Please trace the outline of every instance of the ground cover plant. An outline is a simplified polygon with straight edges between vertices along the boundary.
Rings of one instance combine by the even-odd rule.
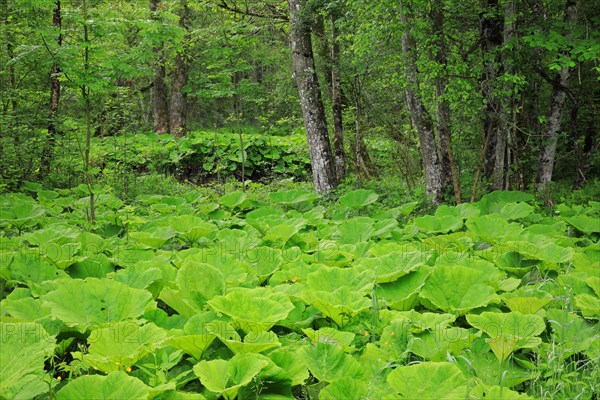
[[[212,198],[192,189],[183,195],[142,195],[129,205],[109,193],[96,194],[96,224],[89,225],[86,189],[46,190],[32,185],[30,194],[5,194],[0,199],[0,292],[0,398],[113,399],[276,399],[281,398],[340,399],[433,398],[456,399],[595,398],[599,383],[600,340],[598,320],[600,316],[600,202],[555,205],[550,213],[529,194],[520,192],[493,192],[474,203],[440,207],[430,214],[415,214],[417,202],[382,209],[378,193],[364,189],[347,192],[330,206],[311,191],[295,189],[270,193],[259,200],[250,193],[234,191]]]

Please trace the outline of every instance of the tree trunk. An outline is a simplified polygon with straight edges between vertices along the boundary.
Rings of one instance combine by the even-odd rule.
[[[551,97],[550,110],[544,132],[542,136],[542,146],[539,157],[539,163],[536,184],[536,189],[538,192],[546,190],[551,182],[556,152],[558,137],[560,131],[566,97],[566,90],[568,90],[568,80],[570,73],[570,68],[567,67],[562,69],[556,77]],[[576,3],[572,0],[568,0],[566,5],[564,21],[573,24],[576,22]]]
[[[179,137],[185,136],[187,128],[186,125],[187,100],[185,92],[183,90],[187,82],[189,66],[185,55],[187,50],[177,51],[175,58],[175,62],[172,81],[172,89],[170,107],[170,131],[174,136]],[[187,4],[187,0],[181,0],[180,5],[180,15],[179,26],[187,31],[187,19],[189,15],[189,9]],[[190,40],[189,33],[184,39],[186,42]],[[183,48],[187,49],[187,43],[184,43]]]
[[[496,81],[501,72],[502,62],[498,51],[503,39],[503,23],[498,0],[485,0],[480,20],[480,26],[481,46],[483,59],[482,78],[482,94],[486,103],[486,107],[483,124],[483,132],[491,137],[485,139],[488,144],[485,156],[485,178],[493,180],[493,187],[503,186],[503,171],[506,142],[505,132],[501,126],[502,105],[495,92]]]
[[[152,97],[154,128],[156,134],[165,134],[169,132],[169,118],[167,94],[168,90],[165,82],[166,72],[164,57],[164,53],[162,43],[158,43],[152,48],[155,54],[153,78]],[[150,0],[150,6],[151,20],[160,21],[159,0]]]
[[[445,188],[451,184],[453,188],[456,203],[461,204],[461,196],[457,169],[451,145],[450,114],[450,108],[449,103],[445,96],[445,91],[448,84],[446,49],[443,27],[444,23],[444,17],[443,12],[444,4],[442,1],[432,3],[431,16],[436,47],[434,58],[436,62],[441,69],[436,78],[437,115],[438,125],[438,131],[442,164],[442,181]]]
[[[51,67],[50,78],[50,90],[49,113],[48,117],[46,142],[42,153],[38,178],[42,180],[49,174],[56,138],[60,133],[57,128],[56,123],[58,112],[60,98],[61,88],[59,77],[61,73],[60,65],[55,61]],[[60,0],[56,0],[53,12],[53,24],[57,31],[56,42],[58,46],[62,46],[62,24],[61,5]]]
[[[331,15],[332,33],[331,62],[331,80],[332,102],[332,106],[334,133],[335,165],[337,182],[341,182],[345,176],[345,159],[343,130],[342,109],[342,100],[340,83],[339,64],[340,51],[338,39],[338,29],[336,25],[337,18],[333,10]]]
[[[2,0],[2,13],[4,17],[3,19],[6,44],[7,57],[11,62],[14,58],[14,39],[13,32],[11,28],[12,22],[9,9],[8,0]],[[8,98],[11,100],[4,105],[4,109],[8,114],[8,108],[10,104],[10,112],[13,116],[16,115],[17,109],[17,100],[15,95],[16,85],[16,77],[14,63],[10,62],[7,67],[8,71]]]
[[[416,47],[414,39],[410,33],[410,26],[406,14],[406,10],[402,9],[400,15],[400,19],[403,26],[402,43],[402,50],[404,54],[405,62],[405,73],[407,81],[407,86],[405,93],[408,110],[411,116],[412,121],[418,133],[426,186],[426,194],[431,197],[433,203],[436,204],[440,203],[442,199],[442,180],[441,167],[437,152],[432,120],[420,99],[417,63],[415,51]]]
[[[315,190],[319,193],[327,192],[337,187],[335,167],[329,140],[324,108],[315,68],[308,18],[304,14],[304,0],[288,0],[290,17],[290,31],[293,63],[295,76],[299,92],[311,161],[312,172]]]

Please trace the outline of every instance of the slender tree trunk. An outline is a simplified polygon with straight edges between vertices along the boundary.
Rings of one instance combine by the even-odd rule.
[[[172,80],[172,89],[170,105],[170,131],[174,136],[181,137],[186,135],[186,129],[187,97],[183,89],[187,83],[189,66],[186,57],[187,50],[177,51],[175,58],[175,62]],[[180,7],[181,8],[179,26],[187,31],[187,19],[189,15],[189,8],[187,4],[187,0],[181,0]],[[184,39],[184,50],[187,46],[187,41],[191,40],[187,34]]]
[[[442,178],[441,167],[437,152],[432,119],[422,103],[419,94],[419,84],[415,50],[416,52],[416,47],[414,39],[410,33],[410,27],[404,6],[403,4],[400,14],[400,19],[403,26],[402,43],[402,49],[405,59],[405,71],[407,82],[407,87],[405,93],[408,110],[411,116],[412,121],[418,133],[426,186],[426,194],[431,197],[434,204],[440,203],[442,199]]]
[[[322,193],[332,190],[337,186],[335,167],[328,135],[325,113],[315,67],[309,24],[303,6],[305,0],[288,0],[290,19],[290,31],[293,63],[296,80],[299,91],[311,162],[314,185],[316,191]]]
[[[327,87],[332,88],[332,71],[333,63],[329,39],[326,34],[325,24],[325,20],[322,14],[317,15],[313,25],[313,33],[318,40],[315,46],[321,62],[320,69],[322,71]]]
[[[169,121],[168,102],[167,97],[168,89],[165,82],[166,72],[163,47],[161,42],[152,49],[155,54],[153,78],[152,97],[153,111],[154,129],[157,134],[165,134],[169,132]],[[159,0],[150,0],[150,7],[151,19],[158,21],[160,20],[159,4],[161,4]]]
[[[492,136],[486,139],[488,145],[485,157],[485,163],[484,176],[488,179],[493,179],[493,187],[502,186],[503,178],[504,155],[506,146],[505,132],[501,126],[502,104],[496,93],[495,87],[497,79],[501,73],[502,62],[498,49],[502,45],[503,35],[503,24],[499,0],[485,0],[480,20],[481,49],[483,58],[482,81],[482,93],[486,102],[486,107],[483,124],[483,133]]]
[[[7,56],[8,60],[14,60],[14,38],[12,28],[11,29],[12,21],[9,9],[8,0],[2,0],[1,4],[2,8],[4,28],[4,33],[5,35]],[[10,103],[10,112],[13,116],[16,115],[17,107],[17,99],[15,95],[16,85],[16,77],[14,63],[8,63],[8,91],[9,93],[8,98],[11,100],[5,105],[5,110],[8,111],[8,106]]]
[[[49,173],[54,149],[57,136],[62,133],[57,130],[57,120],[60,97],[61,87],[59,78],[61,73],[60,65],[55,61],[51,67],[50,78],[50,90],[49,113],[48,117],[46,142],[42,153],[40,169],[38,177],[43,180]],[[60,0],[56,0],[53,12],[53,24],[57,31],[56,43],[60,47],[62,44],[62,24],[61,5]]]
[[[443,12],[444,4],[442,1],[432,3],[431,16],[436,45],[434,58],[441,70],[438,74],[436,78],[437,115],[438,125],[438,132],[440,145],[442,164],[442,179],[444,187],[449,186],[451,182],[454,192],[455,200],[457,204],[461,204],[461,196],[458,175],[458,171],[452,150],[451,142],[450,117],[450,108],[449,103],[445,96],[445,91],[448,84],[448,80],[446,50],[446,46],[443,27],[444,23],[444,16]]]
[[[332,107],[334,131],[334,143],[335,155],[336,177],[339,183],[345,178],[345,162],[344,139],[343,130],[342,107],[342,100],[340,82],[340,64],[339,66],[340,51],[338,39],[338,29],[336,25],[337,18],[334,10],[331,14],[332,34],[331,59],[331,79],[332,101]]]
[[[566,97],[566,90],[568,90],[568,80],[570,73],[570,68],[562,68],[557,77],[553,89],[551,97],[550,110],[544,132],[542,136],[542,146],[539,157],[539,161],[538,172],[536,182],[536,191],[543,191],[547,189],[552,179],[558,136],[560,132]],[[577,11],[576,2],[572,0],[568,0],[565,9],[565,21],[574,24],[576,21],[576,13]]]

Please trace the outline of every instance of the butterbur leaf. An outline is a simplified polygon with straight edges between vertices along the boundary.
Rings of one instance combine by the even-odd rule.
[[[300,357],[295,350],[285,347],[283,348],[276,349],[268,353],[268,356],[276,365],[285,370],[291,381],[292,386],[303,384],[309,377],[309,373],[307,368],[302,362]]]
[[[546,326],[543,318],[534,314],[524,314],[517,312],[504,313],[490,312],[484,312],[479,315],[467,314],[467,321],[474,327],[489,335],[490,339],[487,341],[498,360],[502,362],[514,351],[520,348],[533,348],[540,344],[541,340],[538,336],[545,330]]]
[[[421,334],[412,335],[408,347],[411,352],[424,359],[432,361],[445,361],[449,354],[458,355],[464,348],[469,348],[473,340],[473,333],[466,329],[455,327],[448,328],[442,327],[435,327],[435,329]]]
[[[337,232],[340,243],[345,244],[355,244],[368,241],[374,233],[373,223],[354,220],[351,220],[342,222],[338,227]]]
[[[525,203],[507,203],[501,208],[499,212],[500,216],[508,220],[514,220],[521,219],[526,217],[533,212],[533,207]]]
[[[499,297],[491,286],[486,283],[486,278],[471,268],[460,265],[442,264],[434,266],[434,270],[427,280],[420,294],[420,296],[430,301],[441,310],[458,315],[463,314],[472,309],[485,306],[491,303],[499,301]]]
[[[435,216],[427,215],[413,219],[413,224],[421,231],[427,233],[446,233],[452,231],[460,230],[463,226],[463,222],[461,218],[451,215]]]
[[[364,372],[360,364],[351,356],[347,354],[340,348],[323,343],[318,343],[314,346],[306,346],[299,349],[298,352],[303,362],[311,373],[320,381],[327,382],[333,382],[346,377],[356,380],[360,380],[364,376]]]
[[[233,290],[224,296],[217,296],[207,303],[216,311],[229,316],[246,332],[254,330],[264,331],[268,330],[278,322],[285,319],[294,307],[287,295],[275,292],[272,289],[263,287],[252,289],[245,289],[241,288]]]
[[[246,194],[244,192],[236,191],[222,196],[220,200],[220,204],[231,210],[238,208],[240,208],[247,198]]]
[[[385,302],[391,309],[402,311],[411,309],[415,302],[418,301],[417,292],[422,288],[433,269],[427,266],[421,266],[419,269],[404,276],[393,282],[380,284],[377,288],[377,293],[380,300]]]
[[[375,281],[374,271],[366,270],[359,273],[352,268],[323,267],[307,275],[307,285],[311,290],[318,291],[325,291],[332,292],[342,287],[347,287],[351,288],[355,291],[362,293],[369,293]]]
[[[349,192],[345,194],[339,198],[339,202],[343,205],[356,209],[363,208],[370,204],[374,203],[380,197],[373,191],[364,189],[360,189],[355,191]]]
[[[214,333],[234,354],[247,353],[260,353],[281,346],[278,336],[274,333],[269,331],[252,331],[245,335],[242,341],[238,334],[236,338],[228,338],[222,334],[220,330],[216,330]]]
[[[184,301],[197,310],[202,311],[208,300],[216,296],[224,293],[225,287],[225,283],[223,275],[219,270],[211,265],[204,263],[195,262],[190,258],[186,258],[177,273],[176,283],[180,289],[180,293]]]
[[[217,231],[218,228],[214,225],[205,221],[199,217],[191,215],[182,215],[169,218],[169,225],[179,236],[183,238],[192,245],[204,237],[208,237],[212,234]]]
[[[387,381],[395,392],[403,398],[418,399],[458,399],[463,400],[467,397],[468,389],[467,381],[461,371],[456,365],[446,362],[423,362],[415,365],[397,367],[387,376]]]
[[[552,329],[552,339],[561,346],[562,351],[561,356],[566,358],[576,353],[588,350],[594,339],[598,337],[597,327],[576,314],[557,309],[549,309],[547,312],[547,317]]]
[[[576,215],[565,219],[568,223],[583,233],[588,234],[596,233],[600,232],[600,219],[598,218],[587,215]]]
[[[61,280],[57,289],[41,297],[49,306],[54,317],[61,320],[67,325],[72,326],[94,324],[103,324],[136,318],[143,314],[146,308],[155,307],[152,301],[152,296],[148,291],[132,288],[123,283],[107,279],[89,278],[85,280]]]
[[[505,219],[495,214],[490,215],[484,215],[472,218],[467,221],[467,225],[468,229],[480,238],[488,243],[493,244],[501,242],[506,238],[511,238],[518,237],[523,229],[521,225],[516,223],[510,223]]]
[[[110,373],[106,376],[96,375],[86,375],[73,380],[56,393],[56,400],[79,400],[84,399],[107,400],[119,399],[142,400],[148,399],[150,388],[140,380],[134,377],[129,376],[124,372],[119,371]]]
[[[256,375],[269,364],[267,360],[261,359],[251,354],[238,354],[227,360],[214,360],[208,361],[204,360],[194,366],[193,369],[194,373],[200,378],[200,382],[210,391],[221,395],[226,399],[234,399],[242,387],[248,385]]]
[[[328,385],[320,392],[319,397],[320,400],[329,400],[352,399],[359,399],[368,398],[369,393],[367,383],[362,381],[358,381],[352,378],[347,377],[334,381]]]
[[[269,229],[263,238],[263,244],[274,247],[283,247],[295,234],[299,232],[300,228],[298,226],[286,223],[282,223],[275,226]]]
[[[365,271],[367,270],[374,271],[376,276],[376,283],[386,283],[395,281],[399,278],[404,276],[416,270],[423,264],[429,260],[431,253],[413,252],[408,253],[397,251],[382,256],[370,258],[364,258],[357,263],[355,269],[359,271]]]
[[[153,324],[149,324],[141,326],[132,320],[128,322],[118,322],[103,328],[97,329],[92,331],[88,340],[89,345],[88,353],[83,355],[83,360],[93,367],[106,373],[114,371],[122,370],[133,365],[144,356],[160,346],[166,335],[165,331]]]
[[[52,355],[55,347],[55,338],[49,335],[41,324],[33,322],[22,322],[16,323],[0,322],[1,349],[0,360],[0,398],[7,399],[30,399],[48,391],[48,385],[45,380],[44,361]]]
[[[575,305],[581,310],[582,314],[585,318],[594,319],[600,319],[600,300],[597,296],[586,294],[580,294],[575,296]]]
[[[195,359],[200,360],[205,350],[211,345],[215,338],[215,335],[209,334],[196,334],[194,335],[183,335],[170,337],[166,342],[171,346],[193,356]]]
[[[320,343],[324,343],[332,345],[340,348],[345,349],[350,346],[355,336],[356,335],[350,332],[342,331],[332,328],[328,327],[324,327],[316,331],[311,328],[303,329],[303,331],[313,344]]]
[[[355,315],[367,309],[371,306],[371,301],[362,294],[346,286],[344,286],[331,292],[325,291],[307,291],[304,295],[305,301],[320,311],[324,315],[332,319],[338,326],[342,327]]]
[[[313,192],[309,192],[304,190],[290,190],[288,191],[281,191],[277,192],[269,193],[269,198],[275,203],[290,207],[299,211],[306,211],[312,208],[312,202],[320,197]]]
[[[528,395],[524,393],[519,393],[508,388],[496,385],[494,386],[478,385],[473,388],[473,394],[478,398],[482,398],[498,400],[529,400],[533,398]]]
[[[482,211],[483,214],[487,214],[498,213],[505,205],[509,203],[528,202],[533,200],[533,195],[519,191],[495,191],[487,194],[482,197],[479,202],[475,203]]]

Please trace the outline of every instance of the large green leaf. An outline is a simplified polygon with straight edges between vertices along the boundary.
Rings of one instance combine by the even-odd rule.
[[[357,381],[356,379],[349,377],[344,377],[329,384],[320,392],[319,397],[320,400],[329,400],[352,399],[364,399],[369,398],[369,392],[367,383],[362,381]]]
[[[219,339],[225,345],[235,354],[246,353],[261,353],[274,348],[282,346],[277,336],[275,333],[268,331],[259,331],[253,330],[246,334],[243,339],[239,335],[235,330],[231,329],[224,330],[222,328],[211,330]]]
[[[313,201],[320,197],[313,192],[309,192],[304,190],[297,189],[297,190],[282,191],[270,193],[269,197],[273,202],[289,207],[293,208],[299,211],[306,211],[311,208]]]
[[[462,265],[443,264],[439,264],[434,267],[434,270],[427,280],[420,294],[420,296],[430,301],[441,310],[458,315],[463,314],[474,308],[482,307],[500,300],[493,287],[486,282],[486,277],[482,275],[473,269]]]
[[[421,266],[419,269],[404,276],[393,282],[380,284],[377,288],[377,294],[380,300],[385,304],[392,309],[402,311],[411,309],[417,300],[417,292],[422,288],[433,269],[427,266]]]
[[[258,358],[251,354],[238,354],[227,360],[213,360],[209,361],[203,360],[192,368],[194,372],[199,378],[202,384],[210,391],[221,395],[226,399],[234,399],[242,387],[248,385],[256,375],[269,364],[266,360]]]
[[[313,344],[322,343],[326,343],[344,349],[348,349],[356,335],[353,333],[345,331],[341,331],[333,328],[325,327],[315,331],[311,328],[304,329],[302,330],[305,334],[311,341]]]
[[[600,219],[598,218],[587,215],[576,215],[565,219],[569,224],[573,226],[580,231],[587,234],[596,233],[600,232]]]
[[[426,252],[403,252],[397,251],[382,256],[370,258],[362,258],[356,265],[354,269],[358,271],[375,271],[376,283],[386,283],[395,281],[399,278],[404,276],[416,270],[430,259],[432,253]]]
[[[85,280],[61,280],[58,288],[41,297],[52,309],[52,315],[70,326],[97,324],[103,324],[130,319],[134,319],[143,314],[146,309],[155,307],[151,295],[148,291],[132,288],[123,283],[107,279],[89,278]]]
[[[484,215],[472,218],[467,221],[467,228],[481,239],[491,244],[501,242],[506,238],[517,238],[523,229],[521,225],[516,223],[510,223],[505,219],[496,214],[489,215]]]
[[[144,356],[162,345],[163,340],[166,338],[166,332],[162,329],[153,324],[149,324],[141,326],[133,321],[121,321],[92,331],[88,340],[89,345],[87,353],[83,355],[83,360],[94,368],[107,373],[122,370],[133,365]]]
[[[479,202],[475,203],[482,211],[482,214],[486,214],[499,213],[504,206],[509,203],[528,202],[533,200],[533,195],[519,191],[497,191],[484,195]]]
[[[194,261],[193,258],[186,258],[177,273],[176,283],[180,289],[180,293],[184,301],[197,310],[202,311],[208,300],[216,296],[224,293],[225,287],[225,283],[223,275],[218,269],[208,264]]]
[[[149,387],[137,378],[132,377],[120,371],[110,373],[106,376],[94,375],[83,376],[71,381],[56,393],[56,400],[79,400],[83,399],[106,400],[122,399],[141,400],[147,400],[149,395]]]
[[[520,348],[532,348],[536,347],[542,342],[538,336],[544,331],[546,327],[544,319],[538,315],[530,314],[523,314],[519,312],[502,313],[494,312],[485,312],[479,315],[475,315],[467,314],[467,320],[470,325],[484,332],[491,337],[488,342],[498,360],[502,362],[514,351]]]
[[[207,303],[216,311],[229,316],[247,333],[251,331],[265,331],[269,329],[278,322],[286,318],[294,306],[286,295],[275,292],[271,289],[266,287],[261,287],[253,289],[245,289],[241,288],[235,289],[223,296],[217,296]]]
[[[348,192],[343,195],[339,198],[339,202],[343,205],[356,209],[362,208],[377,201],[379,196],[373,191],[364,189],[359,189],[359,190]]]
[[[388,376],[387,381],[395,392],[403,398],[418,399],[458,399],[463,400],[467,398],[468,388],[467,381],[461,371],[456,365],[446,362],[423,362],[415,365],[397,367]]]
[[[303,362],[314,377],[323,382],[333,382],[346,377],[359,380],[364,376],[364,371],[359,362],[338,347],[323,343],[318,343],[314,346],[306,346],[299,349],[298,352]]]
[[[368,241],[375,232],[373,225],[373,221],[365,221],[354,219],[342,222],[338,227],[336,237],[339,238],[339,242],[343,244],[355,244]]]
[[[501,208],[499,212],[500,216],[508,220],[514,220],[521,219],[526,217],[533,212],[533,207],[525,203],[507,203]]]
[[[452,231],[460,230],[463,226],[463,220],[456,216],[451,215],[435,216],[428,215],[424,216],[418,217],[413,220],[413,224],[421,231],[427,233],[445,233]]]
[[[176,216],[169,218],[169,226],[181,237],[185,239],[188,243],[192,245],[198,242],[202,238],[210,238],[213,233],[218,229],[214,224],[207,222],[201,218],[193,215],[182,215],[180,216]]]
[[[268,353],[268,356],[276,365],[285,370],[291,381],[292,386],[301,385],[309,378],[309,373],[307,368],[302,362],[301,358],[294,349],[283,347],[274,350]]]
[[[471,347],[474,337],[473,333],[466,329],[455,327],[444,327],[438,326],[431,330],[420,334],[412,335],[408,345],[408,350],[425,360],[434,361],[446,361],[449,354],[456,356],[460,355],[463,350]]]
[[[0,398],[11,399],[30,399],[47,391],[48,385],[45,378],[44,363],[46,359],[53,355],[55,344],[55,338],[47,333],[43,326],[34,322],[20,322],[16,323],[6,322],[0,322]]]
[[[360,293],[369,293],[375,281],[375,275],[373,271],[365,270],[359,273],[352,268],[322,267],[316,271],[308,274],[306,283],[308,288],[314,291],[325,291],[332,292],[341,287],[348,287]]]
[[[343,286],[331,292],[325,291],[316,291],[308,290],[303,295],[306,302],[320,311],[324,315],[330,318],[341,328],[348,323],[353,316],[372,307],[372,302],[361,293],[347,286]]]

